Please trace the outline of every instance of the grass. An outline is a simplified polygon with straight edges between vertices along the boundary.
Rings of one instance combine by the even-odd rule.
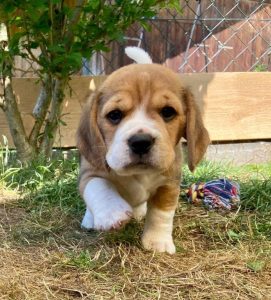
[[[0,238],[2,242],[0,248],[0,299],[231,299],[269,299],[271,294],[271,179],[271,164],[252,165],[240,167],[203,162],[192,175],[185,166],[183,172],[183,188],[197,181],[205,181],[226,176],[238,182],[241,190],[241,207],[239,211],[224,215],[192,206],[181,196],[174,223],[174,238],[177,249],[176,255],[159,254],[146,251],[141,247],[140,238],[144,222],[132,222],[119,232],[100,233],[83,231],[79,226],[85,208],[77,190],[78,160],[75,155],[68,160],[56,159],[47,166],[37,161],[27,168],[15,164],[7,166],[4,159],[0,165]]]

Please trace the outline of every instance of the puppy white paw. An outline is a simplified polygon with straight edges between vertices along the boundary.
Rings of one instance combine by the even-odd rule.
[[[140,205],[133,208],[133,216],[136,220],[140,221],[141,220],[145,217],[147,210],[147,202],[145,202]]]
[[[94,229],[103,231],[114,230],[122,228],[129,221],[133,215],[133,211],[131,206],[127,203],[123,201],[118,202],[120,203],[114,203],[114,205],[112,206],[105,207],[98,212],[94,215]]]
[[[116,189],[112,183],[106,179],[102,178],[92,178],[87,184],[83,193],[83,197],[87,206],[87,210],[91,212],[93,216],[93,229],[99,230],[106,231],[114,229],[119,229],[125,224],[129,221],[133,214],[132,207],[121,197]],[[85,216],[83,222],[82,226],[89,225],[90,219]]]
[[[81,223],[81,227],[87,230],[93,229],[94,227],[94,218],[91,212],[90,212],[87,208],[83,219]]]
[[[160,237],[156,235],[148,234],[143,234],[142,239],[142,243],[145,249],[160,252],[166,252],[170,254],[174,254],[176,252],[176,248],[173,242],[172,236],[169,235]]]

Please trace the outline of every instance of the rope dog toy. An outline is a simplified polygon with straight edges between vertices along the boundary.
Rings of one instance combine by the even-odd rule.
[[[193,204],[197,206],[203,205],[209,210],[220,210],[229,211],[237,209],[240,204],[240,188],[238,183],[230,181],[227,179],[217,179],[219,180],[214,180],[204,183],[197,183],[192,185],[186,192],[188,198],[188,202]]]

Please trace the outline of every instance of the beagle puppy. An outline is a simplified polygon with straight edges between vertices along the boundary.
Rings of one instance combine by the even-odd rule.
[[[188,163],[190,170],[194,169],[203,156],[209,143],[208,133],[204,126],[200,112],[190,91],[183,86],[178,74],[161,65],[153,64],[147,53],[136,47],[127,47],[126,54],[141,64],[132,64],[121,68],[109,75],[103,83],[90,97],[84,109],[77,134],[77,145],[81,155],[79,181],[79,191],[86,204],[86,212],[82,222],[83,228],[107,231],[122,228],[131,218],[140,219],[145,217],[145,224],[142,239],[143,248],[161,252],[175,253],[175,247],[172,236],[174,213],[178,202],[180,183],[182,156],[180,141],[182,137],[187,140],[188,156]]]

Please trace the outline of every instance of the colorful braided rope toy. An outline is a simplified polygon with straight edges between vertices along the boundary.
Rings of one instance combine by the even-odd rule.
[[[186,192],[188,198],[188,202],[198,206],[202,205],[206,207],[207,209],[212,210],[218,210],[229,211],[234,210],[238,208],[240,204],[240,188],[238,183],[230,181],[227,179],[217,179],[219,180],[214,180],[204,183],[197,183],[192,185]]]

